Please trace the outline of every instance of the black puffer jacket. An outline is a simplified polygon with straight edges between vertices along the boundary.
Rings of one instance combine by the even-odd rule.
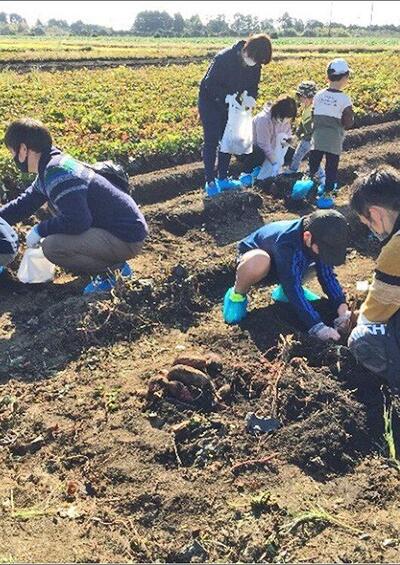
[[[241,93],[246,90],[250,96],[257,97],[258,93],[258,86],[261,74],[261,65],[257,64],[251,67],[244,64],[241,53],[246,41],[241,40],[236,44],[219,52],[215,57],[208,69],[200,84],[200,97],[223,106],[225,105],[225,98],[227,94]]]

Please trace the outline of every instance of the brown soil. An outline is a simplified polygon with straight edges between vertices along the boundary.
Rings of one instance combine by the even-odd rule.
[[[258,188],[204,202],[199,186],[202,178],[189,175],[198,165],[189,165],[179,176],[184,186],[177,187],[175,170],[135,179],[139,197],[153,233],[141,258],[133,262],[137,278],[104,299],[84,298],[80,294],[86,281],[60,272],[55,284],[31,288],[17,283],[14,272],[1,279],[0,332],[0,472],[0,561],[61,562],[335,562],[397,562],[400,548],[399,471],[388,458],[383,435],[383,397],[380,382],[356,364],[345,346],[322,345],[304,334],[289,305],[271,304],[268,289],[261,287],[251,292],[251,312],[239,328],[224,325],[220,311],[221,297],[234,278],[235,242],[267,220],[295,217],[312,207],[287,210],[286,201]],[[148,383],[163,370],[168,374],[176,358],[196,355],[212,385],[213,401],[187,403],[170,394],[148,394]],[[348,294],[354,294],[355,282],[370,276],[378,249],[358,223],[352,221],[352,239],[348,262],[337,272]],[[343,154],[343,182],[348,182],[353,172],[380,162],[395,162],[398,140],[368,144]],[[250,412],[280,420],[280,429],[257,437],[246,431],[245,417]],[[323,299],[317,306],[327,323],[335,316]],[[338,200],[338,208],[347,214],[345,186]],[[181,367],[169,373],[176,379],[188,374]],[[218,355],[221,362],[206,363],[210,353]],[[395,439],[399,443],[397,414],[394,419]]]

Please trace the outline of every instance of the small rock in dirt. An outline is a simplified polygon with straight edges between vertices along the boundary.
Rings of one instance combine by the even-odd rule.
[[[188,276],[188,269],[184,266],[180,264],[177,265],[173,267],[171,272],[173,276],[177,279],[181,280],[187,278]]]
[[[258,417],[254,412],[248,412],[245,419],[246,427],[247,431],[255,435],[262,433],[268,433],[276,430],[281,427],[281,422],[274,418],[266,418]]]
[[[195,562],[199,563],[204,562],[208,559],[208,553],[198,540],[194,540],[191,544],[175,554],[174,558],[175,562],[180,563],[191,563]]]
[[[399,541],[400,540],[394,539],[385,539],[382,544],[383,547],[385,548],[390,547],[394,547],[398,545]]]
[[[71,480],[67,482],[66,493],[67,498],[71,499],[75,498],[79,488],[79,484],[78,482],[74,480]]]
[[[218,389],[217,393],[217,397],[222,401],[227,401],[231,400],[232,396],[232,388],[230,384],[225,384]]]
[[[60,517],[65,518],[71,519],[71,520],[79,518],[82,515],[75,506],[71,506],[69,507],[60,509],[58,513]]]

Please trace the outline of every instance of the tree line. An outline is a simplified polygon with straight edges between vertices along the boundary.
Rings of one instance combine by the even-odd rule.
[[[34,25],[29,26],[25,18],[15,13],[8,14],[4,12],[0,12],[0,35],[73,35],[77,36],[130,35],[158,37],[197,37],[244,36],[254,33],[264,32],[269,34],[272,38],[301,36],[308,37],[328,36],[339,37],[370,35],[400,35],[400,26],[391,25],[377,26],[373,25],[369,26],[346,25],[335,22],[325,23],[315,19],[305,21],[291,17],[287,11],[278,20],[268,19],[261,19],[256,16],[237,13],[229,20],[222,14],[203,22],[198,14],[185,19],[180,13],[171,15],[164,11],[156,11],[146,10],[138,13],[130,30],[126,31],[116,30],[110,27],[91,24],[87,24],[79,20],[70,24],[65,20],[51,18],[45,24],[38,19]]]

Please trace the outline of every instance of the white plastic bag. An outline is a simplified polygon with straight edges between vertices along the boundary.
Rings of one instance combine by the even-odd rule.
[[[265,160],[257,177],[258,180],[264,180],[271,177],[274,177],[281,173],[282,168],[289,145],[288,141],[289,137],[286,133],[279,133],[277,137],[275,149],[276,162],[274,166],[269,160]]]
[[[44,255],[41,247],[35,248],[28,248],[25,252],[18,270],[17,276],[21,282],[30,284],[41,283],[45,283],[53,280],[55,273],[55,265],[48,261]]]
[[[236,155],[248,154],[253,151],[253,136],[252,113],[251,108],[247,109],[242,105],[237,102],[235,95],[227,95],[225,101],[229,104],[228,119],[220,145],[220,152]]]

